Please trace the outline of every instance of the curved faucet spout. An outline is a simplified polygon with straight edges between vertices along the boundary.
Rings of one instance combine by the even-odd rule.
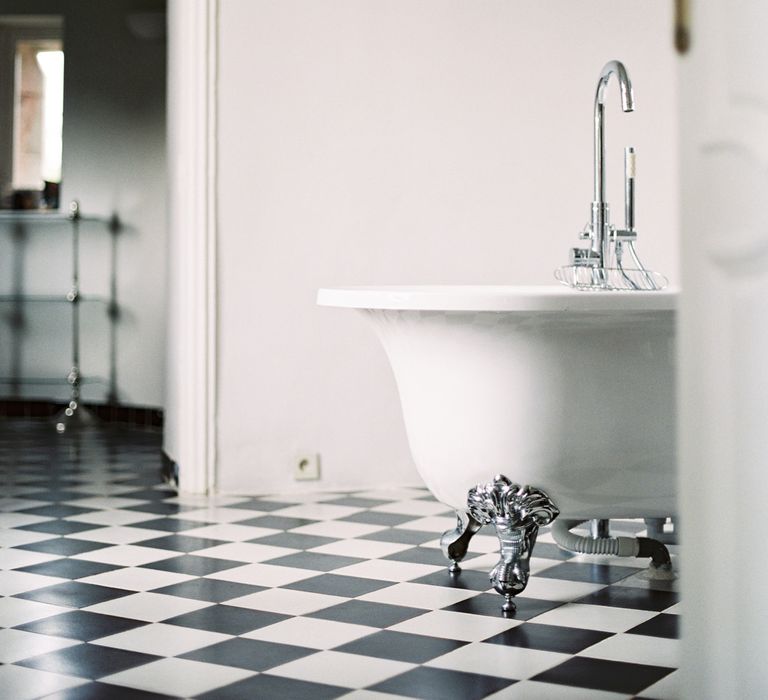
[[[602,69],[597,88],[595,100],[595,105],[604,103],[603,93],[611,74],[616,74],[619,84],[622,108],[623,112],[630,112],[634,110],[634,96],[631,82],[627,72],[624,66],[620,61],[612,60],[605,65]]]

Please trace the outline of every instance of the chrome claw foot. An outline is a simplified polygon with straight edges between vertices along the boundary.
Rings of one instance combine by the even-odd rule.
[[[559,515],[559,510],[549,496],[540,489],[518,485],[502,475],[497,475],[492,482],[478,485],[468,492],[469,516],[482,525],[493,524],[500,542],[500,560],[489,576],[494,589],[506,598],[501,610],[507,613],[514,612],[516,608],[513,597],[523,592],[527,585],[530,573],[530,559],[540,526],[547,525]]]
[[[461,572],[459,563],[465,556],[468,550],[468,546],[471,539],[483,525],[473,518],[470,514],[465,511],[456,511],[457,520],[457,524],[455,529],[444,532],[440,541],[441,548],[445,556],[450,561],[449,572],[453,574]]]

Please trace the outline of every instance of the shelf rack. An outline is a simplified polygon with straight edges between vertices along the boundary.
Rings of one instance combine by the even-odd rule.
[[[0,385],[19,387],[23,385],[59,385],[66,381],[70,388],[68,404],[56,418],[56,430],[62,433],[72,426],[90,424],[95,418],[81,403],[81,389],[84,384],[103,383],[103,379],[94,377],[88,378],[83,377],[80,366],[80,316],[81,304],[85,302],[97,302],[105,304],[108,317],[114,322],[117,316],[114,279],[113,280],[110,299],[94,296],[83,297],[80,290],[80,226],[83,221],[92,221],[106,223],[113,234],[119,230],[119,223],[116,216],[109,219],[82,216],[79,201],[73,199],[66,213],[54,212],[0,211],[0,222],[22,225],[68,222],[71,230],[71,252],[72,263],[69,289],[64,295],[14,293],[0,295],[0,303],[13,303],[18,308],[9,316],[11,325],[17,328],[21,327],[24,315],[19,306],[28,303],[65,303],[71,307],[71,365],[65,379],[50,377],[20,377],[18,371],[12,377],[0,377]],[[110,390],[110,399],[114,398],[116,391],[113,385]],[[110,339],[114,344],[114,327]]]

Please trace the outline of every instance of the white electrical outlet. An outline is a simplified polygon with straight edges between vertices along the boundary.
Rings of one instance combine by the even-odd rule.
[[[320,480],[320,454],[309,452],[300,452],[295,455],[294,464],[294,480]]]

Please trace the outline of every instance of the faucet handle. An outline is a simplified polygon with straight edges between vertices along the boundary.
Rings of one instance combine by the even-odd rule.
[[[594,251],[590,248],[572,248],[570,252],[570,260],[572,265],[577,266],[595,266],[599,265],[600,258],[599,254]]]

